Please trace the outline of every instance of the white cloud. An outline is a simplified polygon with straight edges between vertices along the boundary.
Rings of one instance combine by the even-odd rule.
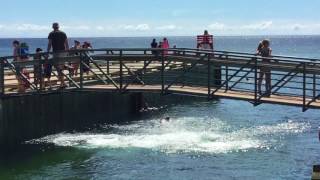
[[[150,30],[150,26],[147,24],[139,24],[141,25],[137,25],[136,30],[143,31]]]
[[[265,30],[271,28],[273,24],[273,21],[265,21],[263,22],[252,24],[245,25],[241,27],[241,29],[254,30]]]
[[[201,32],[205,29],[216,35],[270,35],[274,34],[295,35],[320,34],[320,23],[311,21],[281,20],[271,20],[267,21],[243,23],[241,22],[213,22],[210,24],[205,24],[205,22],[192,24],[181,22],[176,22],[168,23],[164,22],[151,25],[147,23],[136,24],[132,23],[124,24],[117,23],[109,24],[89,23],[61,24],[61,30],[65,31],[70,36],[76,36],[78,37],[85,36],[156,36],[195,35]],[[23,23],[19,24],[9,23],[0,23],[0,37],[45,37],[51,30],[51,24],[41,24]]]
[[[101,31],[105,30],[106,29],[102,26],[96,26],[96,30]]]
[[[147,31],[151,29],[149,25],[147,24],[140,24],[138,25],[124,25],[123,28],[124,30],[137,31]]]
[[[17,24],[12,26],[8,26],[9,29],[15,29],[19,31],[46,31],[50,30],[50,27],[41,25],[33,24],[25,24],[17,25]]]
[[[70,26],[66,25],[68,26],[61,26],[61,29],[68,30],[84,31],[87,31],[91,29],[91,27],[89,26],[84,25],[76,26],[78,25]]]
[[[224,30],[226,27],[226,25],[221,23],[216,22],[216,23],[211,24],[207,27],[211,30]]]
[[[174,30],[179,28],[175,25],[163,25],[165,26],[160,26],[155,29],[159,30]]]

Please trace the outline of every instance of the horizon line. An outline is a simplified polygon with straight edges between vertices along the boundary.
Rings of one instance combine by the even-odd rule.
[[[72,36],[68,37],[68,39],[71,38],[71,39],[78,38],[144,38],[161,37],[195,37],[198,35],[167,35],[169,36],[161,35],[151,35],[141,36],[137,35],[139,36],[90,36]],[[214,35],[214,37],[252,37],[271,36],[275,37],[280,36],[303,36],[320,36],[320,34],[272,34],[266,35],[268,34],[262,35],[264,34],[259,35],[255,35],[251,34],[247,35],[236,35],[230,34],[232,35]],[[0,37],[0,39],[41,39],[47,39],[47,37],[21,37],[17,36],[19,37]],[[202,34],[197,34],[200,35]]]

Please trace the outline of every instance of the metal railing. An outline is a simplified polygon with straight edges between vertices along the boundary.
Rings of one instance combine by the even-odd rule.
[[[220,51],[208,51],[196,49],[175,49],[114,48],[110,49],[79,50],[68,51],[68,57],[54,58],[52,53],[47,53],[31,55],[29,59],[22,62],[15,62],[12,56],[0,58],[0,96],[19,95],[27,93],[38,93],[65,90],[87,89],[93,86],[109,86],[110,90],[124,93],[130,90],[130,86],[158,86],[162,94],[171,93],[174,88],[189,87],[178,93],[187,94],[192,94],[196,92],[189,92],[190,88],[197,89],[206,89],[206,98],[211,99],[217,96],[222,92],[226,93],[231,92],[247,93],[253,97],[247,100],[256,105],[263,103],[270,95],[282,98],[292,98],[301,99],[301,105],[304,111],[313,107],[314,103],[320,98],[319,80],[320,72],[320,61],[316,59],[280,56],[274,56],[270,58],[263,58],[254,54],[247,53]],[[260,73],[265,71],[270,72],[271,78],[271,89],[266,93],[263,87],[260,93]],[[53,67],[50,85],[43,71],[49,66]],[[17,78],[27,86],[26,92],[17,92],[18,83]],[[63,77],[68,84],[66,89],[60,89],[59,75]],[[60,73],[56,70],[60,67],[64,68]],[[74,72],[78,66],[78,73]]]

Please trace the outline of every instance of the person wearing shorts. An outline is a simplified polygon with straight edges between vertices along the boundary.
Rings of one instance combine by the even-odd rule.
[[[47,52],[49,53],[51,50],[52,48],[53,53],[53,57],[54,61],[56,61],[60,58],[68,56],[67,55],[66,50],[69,50],[69,47],[67,35],[62,31],[59,30],[59,24],[54,22],[52,26],[53,30],[49,35],[48,38],[49,41],[48,44]],[[66,86],[65,82],[64,81],[64,77],[63,73],[64,67],[64,63],[54,62],[53,64],[58,74],[58,78],[60,82],[60,88],[65,88]]]

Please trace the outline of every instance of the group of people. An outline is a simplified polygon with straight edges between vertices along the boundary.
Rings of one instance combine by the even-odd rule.
[[[63,57],[79,55],[78,51],[72,51],[72,50],[91,49],[93,48],[89,42],[83,42],[83,44],[77,40],[74,41],[74,45],[70,48],[69,47],[67,35],[63,31],[59,30],[59,23],[53,23],[52,27],[53,31],[49,33],[47,51],[49,53],[52,49],[53,55],[53,60],[58,59]],[[45,63],[42,68],[40,65],[34,65],[34,82],[37,87],[46,78],[50,89],[51,87],[51,80],[52,68],[53,66],[56,70],[61,89],[66,87],[63,70],[69,69],[69,76],[77,76],[80,65],[81,64],[72,62],[67,65],[64,63],[52,62],[50,63]],[[271,91],[271,69],[264,67],[259,67],[260,70],[258,82],[258,92],[262,94],[261,86],[264,78],[265,80],[265,95],[270,95]],[[13,49],[14,62],[19,62],[28,60],[28,49],[26,43],[21,43],[16,40],[13,43]],[[24,68],[16,65],[15,69],[18,82],[18,92],[24,92],[31,85],[25,80],[29,78],[28,71]],[[256,54],[262,56],[262,62],[266,63],[270,62],[271,53],[270,42],[269,40],[264,40],[259,43]],[[197,48],[207,50],[213,50],[213,36],[209,34],[207,30],[203,34],[197,37]],[[153,50],[151,54],[158,55],[161,53],[167,56],[170,45],[167,38],[163,38],[158,44],[157,39],[153,39],[150,45],[153,49],[162,49],[161,51],[157,50]],[[48,54],[44,53],[41,48],[37,48],[34,58],[36,60],[48,59]],[[84,62],[83,72],[88,73],[90,69],[89,62]],[[172,48],[176,48],[175,44]],[[46,86],[44,83],[42,87]],[[71,50],[70,52],[66,50]]]
[[[65,32],[59,30],[59,24],[54,22],[52,26],[53,30],[48,37],[48,41],[47,52],[49,53],[52,49],[54,62],[48,63],[40,63],[34,65],[34,83],[37,87],[39,85],[46,88],[46,81],[50,89],[52,87],[51,80],[52,70],[53,66],[56,70],[58,79],[60,83],[60,88],[64,88],[68,85],[65,84],[63,71],[67,69],[70,76],[77,76],[80,64],[74,62],[67,64],[56,61],[54,60],[68,56],[74,56],[80,54],[74,51],[66,52],[68,50],[93,49],[91,43],[85,42],[81,45],[80,41],[75,40],[73,47],[69,48],[68,38]],[[27,69],[15,63],[16,78],[18,81],[18,92],[25,92],[30,85],[28,81],[29,77],[29,73]],[[29,58],[28,46],[24,43],[20,43],[19,41],[15,40],[13,43],[13,50],[14,62],[22,62],[28,60]],[[48,60],[48,55],[49,54],[45,54],[41,48],[37,48],[35,53],[34,60]],[[82,72],[89,73],[89,62],[86,62]],[[44,79],[47,78],[47,81]]]
[[[156,39],[153,39],[150,45],[152,49],[153,48],[156,49],[156,48],[160,49],[164,49],[163,52],[164,55],[167,55],[168,54],[168,50],[165,50],[170,48],[170,46],[169,42],[167,38],[163,38],[163,40],[158,43]],[[153,49],[152,54],[157,55],[159,55],[159,51],[154,50]],[[175,44],[173,48],[176,48]]]

